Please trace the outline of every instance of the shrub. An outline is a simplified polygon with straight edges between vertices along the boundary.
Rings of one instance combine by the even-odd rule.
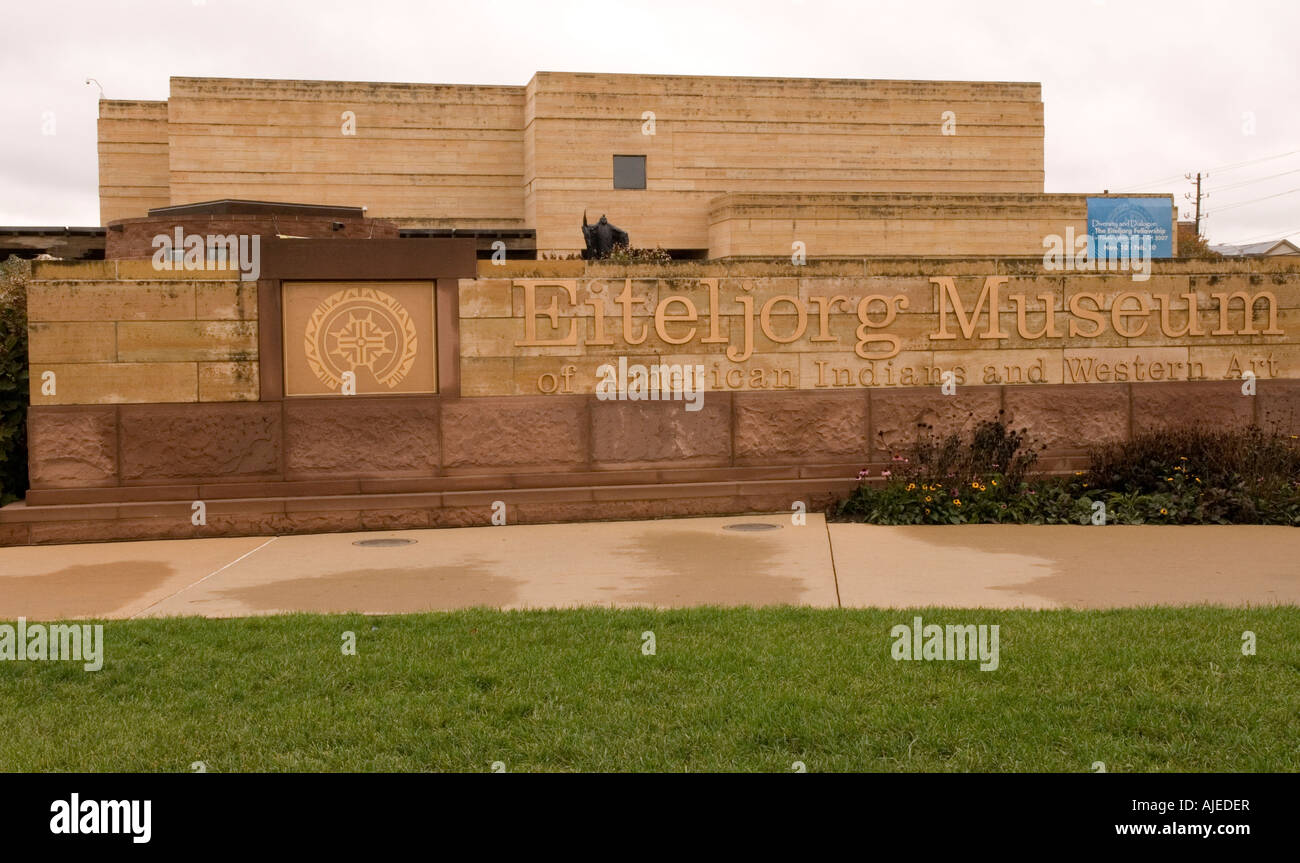
[[[0,506],[23,496],[27,488],[26,414],[29,401],[26,299],[26,284],[30,274],[30,262],[11,256],[7,261],[0,263]]]
[[[609,255],[602,260],[609,262],[625,264],[667,264],[671,262],[671,256],[667,251],[660,247],[654,249],[631,247],[624,244],[615,244]]]
[[[976,424],[968,438],[955,434],[939,439],[924,425],[906,453],[893,455],[890,469],[881,472],[885,483],[874,482],[865,469],[860,476],[864,483],[828,513],[832,518],[882,524],[954,524],[967,523],[1090,524],[1102,503],[1107,524],[1270,524],[1300,526],[1300,439],[1254,427],[1236,431],[1181,427],[1138,434],[1130,440],[1091,448],[1089,469],[1070,477],[1031,475],[1037,454],[1022,431],[1011,431],[1000,418]]]

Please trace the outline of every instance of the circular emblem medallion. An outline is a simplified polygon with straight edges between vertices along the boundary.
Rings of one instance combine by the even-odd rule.
[[[304,347],[307,363],[319,380],[331,389],[339,389],[343,372],[366,368],[379,383],[391,389],[397,386],[409,372],[414,362],[418,344],[415,326],[405,308],[391,295],[370,287],[352,287],[334,293],[321,302],[309,316],[305,330]]]

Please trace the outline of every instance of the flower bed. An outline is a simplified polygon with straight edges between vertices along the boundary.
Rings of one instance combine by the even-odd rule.
[[[893,525],[988,523],[1043,524],[1264,524],[1300,526],[1300,438],[1252,427],[1244,430],[1173,428],[1138,434],[1127,441],[1096,447],[1089,453],[1089,468],[1064,477],[1034,473],[1038,452],[1023,430],[1011,430],[1000,417],[977,424],[969,435],[936,436],[928,426],[919,427],[916,440],[903,452],[895,453],[890,467],[874,476],[866,469],[860,474],[863,484],[829,511],[831,519]]]

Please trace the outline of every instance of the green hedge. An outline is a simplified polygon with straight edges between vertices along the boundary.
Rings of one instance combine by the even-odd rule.
[[[1253,426],[1244,429],[1180,426],[1140,433],[1129,440],[1091,448],[1088,468],[1068,477],[1032,474],[1038,452],[1022,432],[1009,429],[1001,417],[977,424],[969,435],[938,436],[928,427],[919,428],[918,438],[874,478],[867,469],[860,474],[863,484],[829,511],[834,519],[892,525],[989,523],[1038,524],[1256,524],[1300,526],[1300,436]]]
[[[30,262],[11,256],[7,261],[0,263],[0,505],[22,498],[28,488],[26,418],[29,401],[26,299],[26,286],[31,270]]]

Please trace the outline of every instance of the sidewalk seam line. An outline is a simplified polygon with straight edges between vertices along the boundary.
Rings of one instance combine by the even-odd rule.
[[[199,579],[158,600],[145,608],[130,616],[127,620],[133,620],[164,602],[192,588],[240,562],[268,545],[280,537],[274,535],[255,548],[250,550]]]
[[[834,558],[833,545],[833,541],[829,529],[829,522],[824,519],[823,521],[826,532],[828,547],[837,602],[837,608],[843,608],[838,581],[838,575]]]

